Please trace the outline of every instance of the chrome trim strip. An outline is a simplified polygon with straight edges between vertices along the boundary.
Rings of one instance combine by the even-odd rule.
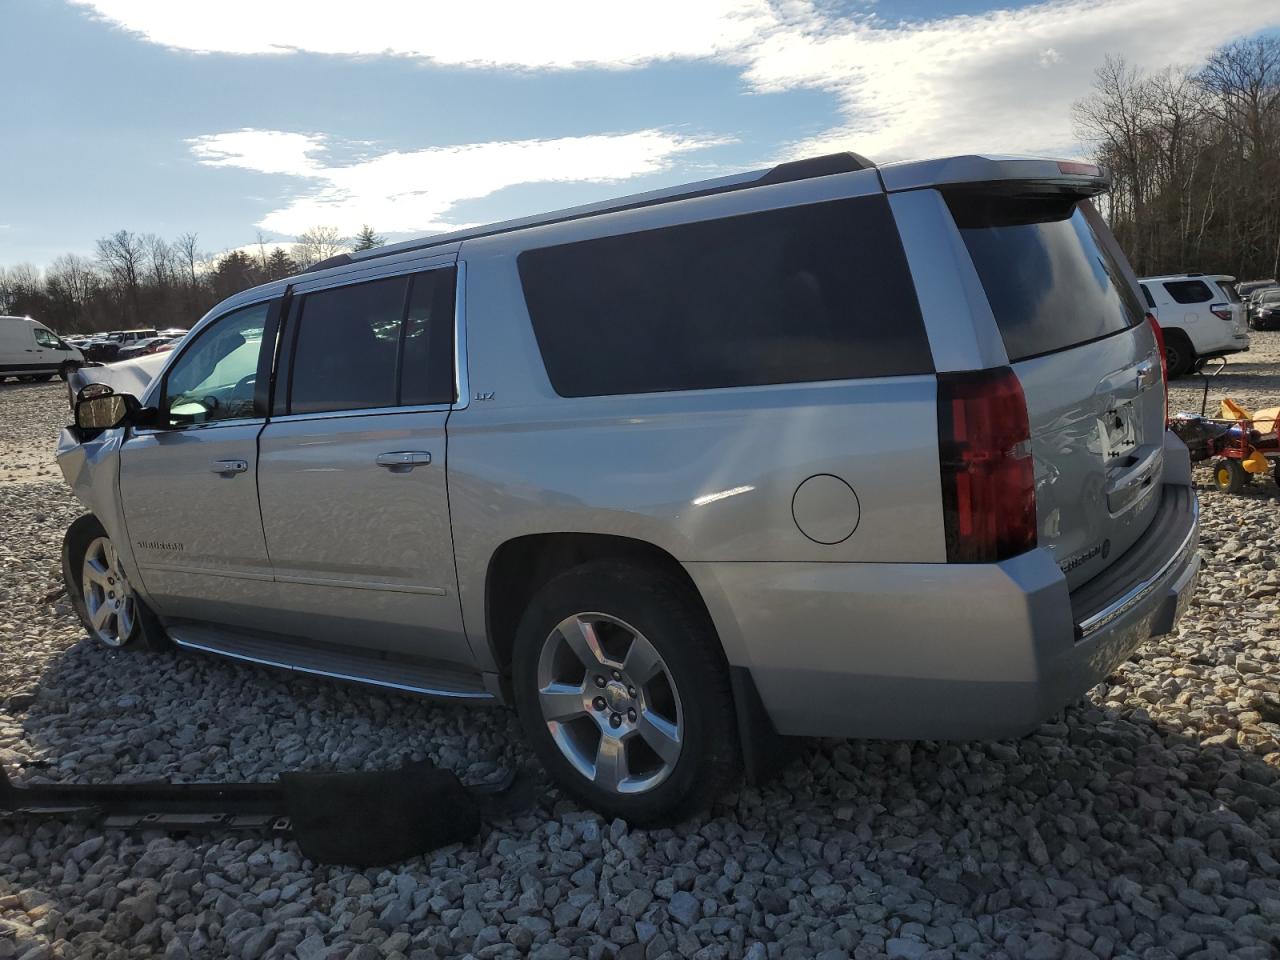
[[[1198,499],[1192,494],[1193,522],[1190,530],[1182,543],[1156,573],[1101,610],[1077,624],[1078,639],[1085,639],[1133,608],[1154,590],[1156,586],[1168,573],[1185,560],[1198,544],[1198,524],[1200,511]]]
[[[453,410],[462,410],[467,408],[470,402],[466,320],[466,260],[459,259],[456,264],[455,316],[454,320],[455,328],[455,386],[457,397]]]
[[[182,639],[176,635],[172,635],[173,642],[182,647],[242,661],[327,678],[360,683],[407,692],[449,699],[495,701],[493,695],[487,692],[451,691],[409,684],[404,684],[319,669],[293,665],[282,660],[273,660],[225,650],[192,641]]]
[[[276,578],[270,573],[260,574],[244,571],[234,571],[223,569],[174,564],[154,564],[138,563],[139,569],[144,572],[159,572],[209,576],[231,579],[243,579],[264,582],[273,582]]]
[[[440,596],[447,596],[449,591],[438,587],[367,581],[355,581],[326,578],[276,574],[275,581],[282,583],[298,584],[383,591]]]
[[[313,412],[275,416],[271,418],[271,423],[275,424],[314,420],[344,419],[357,417],[436,412],[445,412],[452,408],[448,403],[408,406],[396,406]]]

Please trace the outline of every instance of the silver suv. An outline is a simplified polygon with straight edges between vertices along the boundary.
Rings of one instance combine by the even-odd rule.
[[[1079,696],[1153,635],[1172,631],[1197,577],[1197,510],[1186,449],[1168,432],[1158,327],[1144,312],[1135,277],[1089,199],[1108,185],[1098,168],[1052,160],[968,156],[879,166],[848,153],[341,257],[224,301],[197,325],[139,398],[88,385],[58,449],[64,476],[90,511],[65,536],[64,575],[87,630],[103,644],[186,647],[273,666],[470,702],[515,704],[534,749],[566,789],[594,808],[638,822],[673,820],[705,805],[743,766],[759,777],[780,754],[780,737],[959,738],[1019,736]]]

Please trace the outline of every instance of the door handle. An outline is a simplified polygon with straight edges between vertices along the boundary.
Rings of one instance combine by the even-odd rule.
[[[377,465],[391,469],[411,470],[418,465],[429,465],[431,461],[431,454],[426,451],[397,451],[380,454],[375,459]]]
[[[212,472],[222,475],[229,475],[243,473],[248,470],[248,461],[232,459],[233,460],[224,460],[214,461],[211,466]]]

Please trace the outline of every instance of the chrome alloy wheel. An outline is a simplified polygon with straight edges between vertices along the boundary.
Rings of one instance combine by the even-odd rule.
[[[684,718],[679,696],[669,669],[653,645],[634,626],[602,613],[579,613],[562,620],[544,641],[537,665],[538,698],[544,719],[554,742],[576,770],[602,789],[621,794],[640,794],[658,785],[672,772],[680,756],[684,734]]]
[[[98,640],[110,647],[122,647],[132,634],[136,615],[136,602],[131,588],[119,564],[116,552],[108,537],[97,537],[88,545],[83,563],[81,584],[85,606],[93,633]]]

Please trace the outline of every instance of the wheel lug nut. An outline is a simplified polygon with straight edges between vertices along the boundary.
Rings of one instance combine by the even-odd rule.
[[[637,718],[637,712],[633,709],[629,709],[627,715],[630,722],[635,722]]]
[[[603,711],[606,707],[606,703],[603,697],[596,697],[593,702],[594,709],[598,711]]]
[[[595,677],[595,683],[597,687],[604,687],[606,684],[606,679],[602,676],[599,675]]]
[[[616,713],[612,713],[610,717],[610,725],[615,728],[620,726],[622,720],[620,715]]]
[[[612,673],[613,679],[619,681],[623,678],[620,672],[615,669]]]

